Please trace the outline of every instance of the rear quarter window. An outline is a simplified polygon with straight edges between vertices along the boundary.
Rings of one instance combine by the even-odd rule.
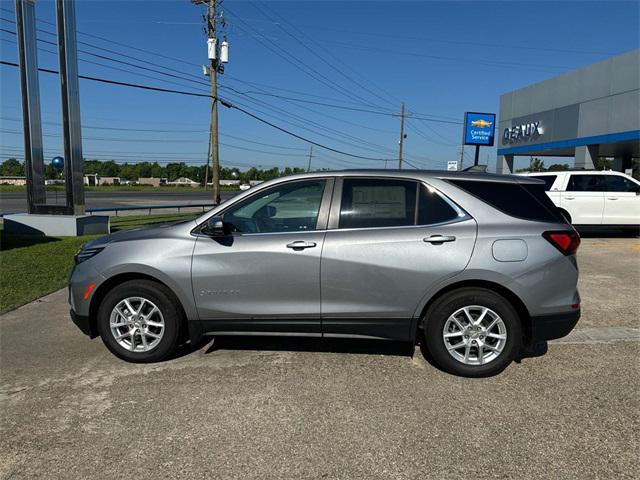
[[[547,195],[543,184],[524,184],[469,180],[448,180],[453,184],[459,187],[497,209],[511,216],[528,220],[558,223],[566,223],[560,212]]]

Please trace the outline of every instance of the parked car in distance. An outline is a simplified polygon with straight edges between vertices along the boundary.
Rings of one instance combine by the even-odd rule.
[[[569,222],[578,226],[604,226],[629,227],[637,231],[640,224],[640,182],[628,175],[614,171],[599,171],[578,170],[574,171],[536,172],[521,174],[533,178],[543,180],[548,195],[556,206],[560,209]]]
[[[576,251],[581,239],[547,197],[541,181],[520,176],[503,176],[483,173],[375,170],[309,173],[281,178],[260,184],[193,220],[166,226],[118,232],[89,242],[78,253],[68,286],[72,320],[90,337],[100,336],[109,350],[122,359],[134,362],[155,362],[167,358],[181,341],[198,342],[203,335],[276,335],[384,339],[423,343],[436,363],[447,372],[470,377],[496,374],[546,340],[564,336],[574,327],[580,316]]]

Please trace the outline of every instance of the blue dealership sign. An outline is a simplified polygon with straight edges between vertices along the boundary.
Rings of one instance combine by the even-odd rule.
[[[464,133],[464,144],[468,145],[485,146],[494,146],[495,119],[496,117],[494,113],[465,112]]]

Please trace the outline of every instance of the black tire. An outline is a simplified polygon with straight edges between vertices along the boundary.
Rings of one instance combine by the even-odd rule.
[[[463,288],[446,293],[431,305],[425,315],[424,332],[427,349],[438,366],[444,370],[455,375],[467,377],[483,377],[495,375],[503,371],[513,360],[520,350],[522,343],[522,329],[519,315],[510,302],[492,290],[481,288]],[[447,349],[443,335],[446,322],[453,313],[462,308],[471,305],[476,305],[489,308],[501,318],[506,329],[507,337],[503,348],[496,358],[482,365],[468,365],[453,357]]]
[[[173,293],[165,286],[159,283],[147,280],[131,280],[118,285],[107,293],[98,310],[97,322],[98,332],[103,342],[110,351],[118,357],[129,362],[140,363],[149,363],[156,362],[166,359],[175,349],[179,339],[183,318],[178,302]],[[154,303],[160,311],[164,320],[164,332],[159,342],[151,350],[135,352],[126,349],[117,342],[110,329],[110,315],[115,306],[127,297],[142,297]]]

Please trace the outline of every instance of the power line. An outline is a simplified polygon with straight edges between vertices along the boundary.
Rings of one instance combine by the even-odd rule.
[[[473,58],[469,58],[451,57],[439,55],[434,55],[417,52],[399,51],[381,48],[334,41],[329,41],[329,43],[356,50],[380,53],[390,55],[400,55],[414,57],[427,58],[435,60],[449,61],[495,67],[507,68],[511,68],[515,67],[538,71],[551,71],[564,70],[568,68],[564,66],[553,66],[513,62],[493,61],[477,60]]]
[[[258,36],[250,35],[264,47],[274,53],[293,66],[307,75],[314,80],[323,84],[329,88],[340,93],[345,96],[351,99],[356,99],[367,104],[366,100],[343,87],[339,84],[284,49],[276,44],[271,44],[263,42],[264,35],[256,31]],[[227,11],[231,12],[236,19],[248,28],[245,28],[238,24],[237,27],[249,34],[250,32],[246,29],[255,29],[232,11],[225,7]],[[376,107],[375,105],[368,104],[369,106]]]
[[[80,31],[77,31],[77,34],[104,41],[109,43],[145,53],[151,54],[155,56],[178,62],[192,66],[200,67],[200,65],[192,62],[189,62],[179,58],[165,55],[152,51],[133,46],[104,37]],[[42,19],[38,19],[39,22],[55,27],[57,24]],[[15,16],[15,12],[5,8],[0,7],[0,10],[4,11]]]
[[[332,63],[327,60],[299,38],[284,28],[282,24],[278,23],[277,26],[284,32],[305,48],[308,51],[330,68],[368,93],[380,100],[390,102],[389,100],[384,98],[372,91],[361,83],[354,79],[338,68]],[[271,20],[272,18],[259,6],[254,2],[248,2],[264,16]],[[290,25],[292,25],[284,19],[283,19],[284,22]]]
[[[312,101],[264,92],[243,92],[228,86],[221,86],[220,88],[232,89],[240,94],[250,96],[251,94],[268,96],[300,103],[304,103],[313,104],[326,107],[388,116],[393,116],[393,113],[377,110],[349,107],[333,104]],[[79,53],[89,55],[94,57],[148,71],[170,77],[188,81],[199,85],[208,86],[207,83],[201,80],[194,80],[195,76],[173,69],[168,69],[194,78],[192,78],[171,74],[144,66],[83,50],[79,49]],[[179,83],[143,74],[129,70],[88,60],[81,58],[82,62],[95,65],[165,82],[189,88],[189,86]],[[413,117],[420,120],[439,123],[462,124],[462,122],[445,120],[452,117],[441,117],[445,119],[440,119],[436,116],[420,114],[422,117]],[[56,46],[58,44],[42,39],[38,39],[39,42]],[[6,29],[0,28],[0,31],[14,35],[17,33]],[[57,55],[57,53],[44,49],[41,46],[40,50],[53,55]],[[94,48],[102,48],[85,42],[81,42]],[[357,126],[363,126],[361,125],[348,122],[342,119],[336,119]],[[119,54],[128,58],[132,58],[141,61],[145,61],[123,54]],[[163,68],[168,68],[162,65],[145,62]],[[45,34],[56,35],[53,33],[44,31]],[[328,117],[335,120],[337,117]]]
[[[274,118],[302,129],[309,132],[319,135],[318,129],[327,132],[342,138],[333,137],[326,134],[319,134],[323,137],[352,147],[375,152],[382,150],[390,151],[389,148],[371,143],[354,136],[323,125],[269,104],[255,99],[248,98],[243,100],[263,107],[270,111],[278,112],[288,117],[292,117],[302,124],[271,114],[265,112],[252,105],[252,109],[268,117]],[[236,104],[243,105],[241,101],[235,100]],[[340,138],[350,139],[351,141],[344,140]],[[353,143],[354,141],[359,144]]]
[[[264,119],[252,113],[245,109],[232,104],[219,97],[217,98],[223,106],[237,110],[249,116],[262,123],[270,126],[282,132],[323,149],[351,157],[369,160],[384,161],[386,158],[376,158],[359,155],[354,154],[330,147],[297,134]],[[79,78],[98,82],[108,84],[123,86],[145,90],[176,94],[190,96],[211,98],[210,95],[149,86],[94,77],[82,75],[78,75]],[[17,68],[19,65],[15,63],[0,60],[0,64],[10,66]],[[38,68],[38,70],[47,73],[58,74],[59,72],[49,69]]]
[[[372,145],[374,148],[367,148],[372,151],[377,151],[381,148],[383,149],[387,148],[366,142],[358,138],[321,125],[315,122],[308,120],[276,107],[270,106],[264,102],[260,101],[259,103],[266,106],[271,109],[275,109],[285,115],[292,116],[299,119],[299,120],[313,125],[318,128],[322,128],[326,131],[331,131],[339,135],[350,138],[361,143]],[[94,62],[83,59],[81,61],[106,67],[149,78],[157,79],[156,77],[152,77],[142,74],[117,67],[115,67]],[[335,120],[342,121],[353,125],[360,126],[360,125],[340,119],[309,109],[306,109],[314,113],[326,116]],[[363,148],[348,142],[337,140],[343,143],[359,148]],[[176,83],[161,79],[160,79],[159,80],[170,83]],[[304,129],[315,133],[316,130]],[[48,53],[56,54],[56,53],[45,50]],[[12,31],[7,33],[13,33]],[[209,96],[208,94],[203,96]],[[286,123],[292,123],[291,121]]]
[[[345,123],[365,128],[371,128],[364,126],[346,120],[335,117],[306,108],[308,110],[316,114],[322,115],[337,121],[341,121]],[[366,143],[371,145],[374,147],[371,151],[376,151],[381,148],[383,149],[387,148],[377,145],[373,144],[369,142],[365,142],[358,138],[353,136],[347,135],[342,132],[339,132],[332,129],[328,129],[329,130],[333,131],[339,135],[351,137],[353,139],[361,143]],[[133,64],[129,62],[120,62],[119,60],[103,56],[98,56],[115,62],[122,63],[146,70],[149,70],[153,72],[157,72],[156,70],[143,67]],[[129,73],[138,74],[121,68],[102,65],[108,68],[114,68],[117,70],[121,70]],[[287,115],[294,115],[289,112],[286,112],[279,109],[283,113]],[[15,33],[4,29],[0,29],[1,30],[15,35]],[[313,122],[315,126],[321,127],[320,124]],[[96,63],[94,62],[87,61],[83,59],[83,61],[90,63]],[[45,40],[44,39],[43,43],[52,43]],[[300,117],[296,117],[303,121],[307,121]],[[263,102],[259,102],[266,105],[268,105]],[[171,75],[169,76],[175,77],[175,75]],[[326,131],[327,127],[323,127]],[[55,52],[50,52],[46,51],[49,53],[53,53]]]
[[[538,45],[534,46],[521,45],[516,43],[504,44],[482,42],[445,39],[441,37],[436,38],[432,37],[425,37],[409,35],[405,35],[394,33],[393,38],[400,39],[416,40],[422,42],[428,42],[461,45],[481,46],[508,49],[520,50],[529,50],[538,52],[543,51],[578,54],[599,55],[611,55],[617,52],[592,51],[569,49],[563,49],[544,47]],[[377,33],[359,31],[351,29],[347,30],[317,25],[300,25],[300,27],[306,29],[319,30],[368,36],[379,38],[381,36]],[[258,19],[254,19],[259,22],[265,22],[264,20]]]
[[[122,60],[116,59],[112,57],[87,51],[82,49],[77,49],[78,53],[82,53],[101,59],[118,63],[165,76],[192,82],[201,85],[207,85],[201,80],[194,80],[186,77],[168,73],[162,70],[151,68]],[[57,43],[39,38],[36,41],[57,47]],[[17,35],[13,31],[2,28],[0,28],[0,31],[14,35]],[[144,62],[153,65],[158,65],[149,62]],[[127,57],[125,54],[119,54],[122,56]],[[145,61],[143,60],[136,59],[139,61]],[[95,48],[102,48],[100,47],[92,47]],[[159,65],[162,68],[167,68]]]
[[[407,119],[407,126],[418,135],[430,142],[440,145],[445,146],[456,146],[456,144],[449,142],[437,132],[435,130],[431,129],[434,133],[444,140],[444,142],[433,138],[421,130],[414,124],[410,121],[412,117],[408,116]]]
[[[347,120],[308,108],[298,106],[298,107],[324,117],[360,128],[385,133],[394,133],[389,130],[385,130],[365,125]],[[252,94],[264,95],[269,96],[274,96],[267,93],[255,92],[242,92],[232,87],[220,86],[221,89],[230,90],[238,94],[252,98]],[[282,96],[276,96],[279,98],[284,100],[288,103],[292,103],[294,101]],[[307,103],[323,105],[321,102],[309,102],[303,100],[302,103]],[[340,107],[341,106],[327,105],[324,106]]]

